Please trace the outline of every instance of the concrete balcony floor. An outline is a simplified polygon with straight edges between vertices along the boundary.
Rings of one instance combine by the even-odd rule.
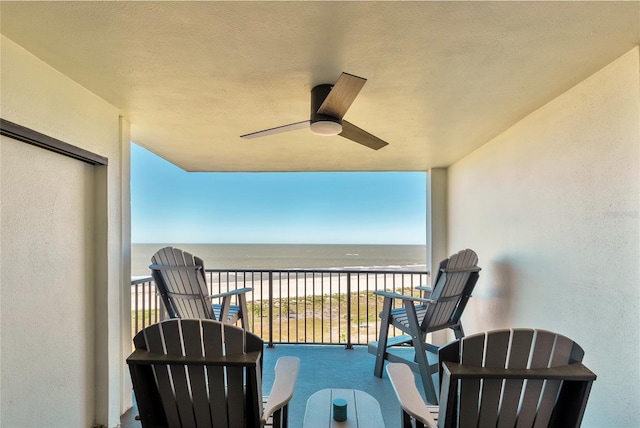
[[[360,389],[370,394],[377,399],[380,404],[384,419],[386,428],[400,428],[400,408],[394,392],[385,372],[383,379],[373,376],[374,356],[368,353],[366,346],[357,346],[352,350],[347,350],[342,346],[280,345],[272,349],[265,348],[263,381],[265,394],[269,391],[273,381],[273,368],[277,359],[282,356],[296,356],[302,361],[294,395],[290,403],[289,416],[289,427],[294,428],[302,427],[307,399],[316,391],[326,388],[337,388]],[[141,426],[139,422],[134,420],[134,413],[130,411],[122,417],[122,428],[137,428]],[[419,390],[422,384],[418,379]]]

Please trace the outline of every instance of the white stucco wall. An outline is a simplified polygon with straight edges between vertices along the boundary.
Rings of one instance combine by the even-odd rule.
[[[571,337],[585,349],[585,364],[599,376],[593,387],[583,427],[640,427],[640,201],[640,66],[639,49],[635,48],[600,71],[522,120],[507,131],[449,168],[448,216],[450,252],[467,247],[477,250],[483,271],[474,296],[463,318],[467,333],[503,327],[530,327],[550,329]]]
[[[0,375],[2,390],[0,400],[0,426],[20,428],[48,425],[48,421],[53,421],[51,426],[88,427],[93,423],[95,411],[93,396],[95,388],[94,317],[87,317],[88,308],[93,308],[95,283],[93,234],[95,229],[94,210],[95,167],[3,136],[0,140],[0,191],[2,206],[0,225],[3,232],[0,247],[3,262],[0,273],[2,299],[0,317],[1,352]]]
[[[122,241],[129,226],[128,210],[122,211],[123,190],[128,186],[128,175],[123,178],[122,171],[128,171],[128,156],[122,156],[122,150],[128,150],[129,142],[121,142],[122,137],[128,137],[128,131],[122,129],[118,110],[38,59],[5,37],[1,36],[0,117],[108,158],[109,167],[99,167],[95,177],[96,194],[95,243],[96,254],[91,256],[96,274],[93,302],[76,304],[75,313],[69,314],[70,322],[77,322],[78,317],[95,326],[94,349],[88,353],[96,355],[94,376],[95,394],[91,398],[80,394],[64,396],[68,406],[65,410],[70,413],[88,401],[96,414],[94,422],[111,427],[117,426],[121,409],[120,386],[123,377],[122,322],[120,307],[124,288],[128,288],[122,268],[122,257],[129,244]],[[21,231],[11,228],[2,228],[0,235],[2,243],[2,280],[0,284],[2,320],[28,308],[13,301],[5,289],[19,285],[5,282],[5,266],[9,263],[24,263],[23,269],[35,269],[52,261],[35,259],[18,261],[10,258],[11,243],[21,239]],[[52,420],[46,409],[40,406],[45,396],[57,393],[54,387],[43,385],[12,405],[27,406],[29,411],[40,415],[42,423],[34,426],[66,427],[75,425],[63,420]],[[20,350],[3,346],[19,336],[28,340],[30,331],[16,331],[3,322],[0,355],[4,388],[4,374],[12,372],[13,368],[5,364],[5,358]],[[37,314],[31,314],[34,329],[43,329],[55,335],[68,328],[64,323],[50,321],[56,307],[47,307]],[[50,361],[64,361],[64,355],[57,354],[33,356],[35,363],[46,365],[62,379],[73,368]],[[70,291],[59,277],[54,284],[41,284],[42,293],[34,298],[46,299],[46,290],[51,286],[61,292]],[[0,426],[14,426],[6,414],[0,416]],[[41,244],[52,246],[62,245],[58,240]],[[70,347],[86,345],[71,341]],[[38,169],[34,167],[30,174],[38,174]],[[75,266],[61,266],[62,269],[73,269]],[[30,210],[40,210],[40,206],[32,206]],[[36,374],[25,372],[27,378]]]

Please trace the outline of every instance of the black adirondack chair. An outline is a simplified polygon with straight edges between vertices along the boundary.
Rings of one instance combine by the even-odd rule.
[[[549,331],[528,329],[500,330],[469,336],[442,347],[439,353],[441,385],[440,406],[427,406],[418,392],[413,373],[407,365],[400,363],[392,363],[387,366],[387,372],[400,403],[403,428],[499,427],[522,427],[577,428],[581,424],[592,384],[597,376],[581,363],[584,353],[580,346],[566,337]]]
[[[300,363],[297,357],[282,357],[277,360],[275,380],[267,401],[263,405],[261,373],[263,342],[260,337],[238,327],[212,320],[200,320],[170,319],[150,326],[139,332],[134,338],[135,351],[127,358],[141,422],[143,428],[258,428],[267,424],[277,428],[286,428],[288,423],[288,404],[293,394]]]

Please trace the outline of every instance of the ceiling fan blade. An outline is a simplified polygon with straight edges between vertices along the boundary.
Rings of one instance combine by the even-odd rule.
[[[343,120],[342,125],[342,131],[339,135],[343,137],[358,143],[375,150],[378,150],[389,144],[388,143],[348,122]]]
[[[267,136],[305,128],[308,128],[311,121],[308,120],[299,122],[268,129],[255,132],[239,136],[242,138],[249,139]]]
[[[341,119],[342,119],[362,88],[366,82],[366,79],[343,72],[319,108],[317,113]]]

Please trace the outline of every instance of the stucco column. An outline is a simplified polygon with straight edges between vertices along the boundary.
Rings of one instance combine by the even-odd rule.
[[[128,367],[125,360],[130,353],[132,347],[131,332],[131,225],[130,190],[130,149],[131,145],[130,130],[130,123],[124,118],[120,116],[120,143],[121,161],[120,166],[121,188],[121,228],[122,254],[121,264],[122,268],[120,308],[121,318],[121,345],[120,366],[121,374],[120,397],[120,408],[118,413],[122,414],[132,407],[132,387]]]
[[[427,262],[428,268],[431,272],[434,279],[436,273],[433,269],[438,267],[440,261],[448,256],[447,237],[448,233],[447,226],[447,168],[432,168],[427,175],[427,195],[426,199],[427,205],[427,214],[426,225],[427,237],[426,241],[428,258]]]
[[[426,187],[427,215],[426,222],[427,267],[431,274],[431,280],[434,281],[437,275],[437,269],[441,260],[448,257],[447,196],[447,168],[433,168],[428,171]],[[437,332],[432,334],[432,340],[434,344],[444,344],[449,341],[448,329],[447,331]]]

